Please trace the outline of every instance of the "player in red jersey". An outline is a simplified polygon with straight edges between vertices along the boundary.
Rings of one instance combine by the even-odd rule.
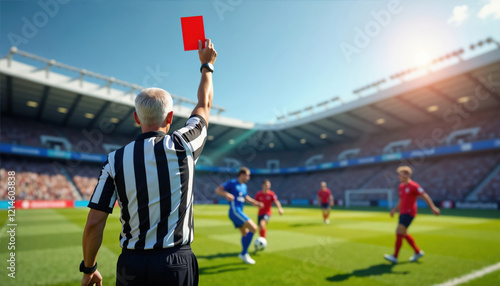
[[[327,187],[327,186],[326,182],[321,182],[321,189],[317,192],[317,197],[318,205],[319,203],[322,210],[324,223],[325,224],[329,224],[329,218],[331,206],[332,208],[334,204],[334,199],[332,194],[330,190]]]
[[[404,237],[416,253],[410,258],[410,262],[415,262],[424,255],[424,251],[420,250],[416,244],[414,238],[406,231],[417,213],[417,197],[420,196],[427,204],[435,215],[440,215],[440,210],[434,204],[429,195],[423,190],[418,183],[410,179],[412,172],[411,168],[407,166],[402,166],[397,169],[398,176],[401,183],[399,186],[399,200],[395,207],[390,212],[391,217],[393,217],[395,212],[399,210],[400,214],[399,219],[399,223],[396,230],[396,237],[395,250],[393,255],[384,254],[384,258],[389,261],[394,263],[398,263],[398,256],[402,243]]]
[[[270,189],[271,185],[270,180],[267,179],[262,182],[262,190],[257,192],[255,196],[255,200],[263,203],[265,205],[259,209],[258,215],[258,219],[259,233],[261,237],[266,238],[266,226],[270,218],[272,211],[271,212],[272,203],[274,202],[278,209],[280,215],[284,214],[284,211],[275,193]]]

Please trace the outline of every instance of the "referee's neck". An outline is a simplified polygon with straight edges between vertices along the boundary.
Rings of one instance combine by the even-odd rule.
[[[166,134],[168,133],[170,125],[164,126],[166,127],[161,127],[157,125],[149,126],[147,126],[141,125],[142,134],[143,133],[158,131],[164,132]]]

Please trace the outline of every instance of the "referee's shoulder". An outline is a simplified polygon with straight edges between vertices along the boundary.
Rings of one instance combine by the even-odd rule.
[[[135,142],[135,140],[132,141],[110,152],[106,155],[107,159],[108,162],[110,158],[114,158],[115,157],[117,153],[123,153],[125,148],[129,145]]]

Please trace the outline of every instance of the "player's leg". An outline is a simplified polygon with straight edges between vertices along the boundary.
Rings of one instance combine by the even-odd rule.
[[[320,206],[323,219],[324,222],[325,219],[325,210],[323,206],[323,203],[321,203],[321,206]]]
[[[415,262],[424,255],[424,251],[419,248],[416,243],[413,237],[407,232],[406,233],[405,238],[409,244],[414,250],[414,255],[410,257],[410,261],[413,262]],[[413,216],[410,222],[407,227],[408,228],[411,223],[412,220],[413,220]]]
[[[406,236],[407,228],[405,225],[400,223],[397,228],[396,231],[396,241],[395,246],[394,257],[397,259],[402,245],[403,239]]]
[[[247,254],[248,247],[257,228],[255,224],[246,214],[241,211],[243,210],[235,209],[231,209],[229,213],[229,217],[233,223],[236,228],[238,228],[241,233],[242,237],[241,239],[242,249],[240,256]]]
[[[327,224],[328,216],[327,217],[328,207],[330,205],[323,203],[321,203],[321,206],[323,218],[324,223]]]
[[[246,263],[251,264],[255,264],[255,261],[249,256],[248,252],[248,248],[252,240],[253,236],[257,229],[257,225],[240,209],[232,209],[229,214],[230,217],[234,224],[240,231],[242,235],[241,241],[242,247],[242,252],[237,256]]]
[[[413,237],[409,234],[408,233],[405,237],[405,238],[412,248],[414,249],[415,253],[419,253],[421,251],[419,247],[417,246],[415,241]]]
[[[242,234],[242,241],[241,239],[242,247],[242,251],[239,255],[238,257],[244,261],[246,263],[251,264],[255,264],[255,261],[250,257],[248,253],[248,249],[251,243],[253,236],[257,229],[257,225],[250,219],[249,219],[239,228]]]
[[[248,248],[252,240],[254,234],[257,230],[257,226],[253,220],[249,219],[243,224],[242,228],[245,228],[247,231],[246,235],[243,237],[242,241],[243,251],[242,249],[242,254],[248,253]]]
[[[262,215],[258,217],[258,221],[259,225],[258,228],[260,237],[266,238],[267,222],[269,220],[269,216],[266,214],[267,215]]]
[[[329,204],[326,209],[325,217],[325,221],[328,225],[329,222],[330,208]]]
[[[248,231],[248,233],[252,233],[253,234],[257,231],[258,227],[254,221],[249,218],[244,224],[243,227],[245,227]]]
[[[394,263],[398,263],[398,258],[399,252],[401,248],[403,240],[407,233],[407,228],[411,222],[413,218],[413,217],[407,214],[404,214],[399,216],[399,223],[396,230],[396,237],[394,254],[392,255],[385,254],[384,257],[385,259],[390,261]]]
[[[249,231],[246,227],[242,226],[237,229],[241,232],[242,237],[245,237]]]

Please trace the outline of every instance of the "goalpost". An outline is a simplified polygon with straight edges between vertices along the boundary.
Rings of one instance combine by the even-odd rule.
[[[352,205],[363,205],[358,203],[357,203],[351,199],[351,195],[355,195],[359,194],[363,195],[380,194],[386,194],[388,203],[388,207],[390,210],[393,206],[393,190],[391,189],[355,189],[353,190],[346,190],[345,193],[345,205],[346,207],[350,207]],[[365,200],[362,202],[368,202],[367,206],[369,206],[369,200]]]

